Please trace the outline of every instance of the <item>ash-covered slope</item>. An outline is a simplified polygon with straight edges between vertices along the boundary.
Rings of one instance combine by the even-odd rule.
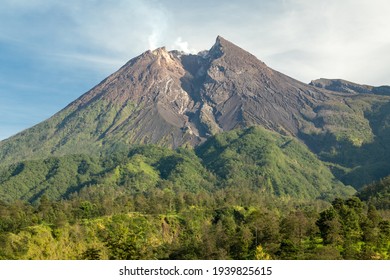
[[[287,134],[297,135],[298,131],[315,115],[313,108],[319,104],[332,98],[316,88],[307,85],[291,78],[270,68],[254,56],[222,38],[218,37],[216,43],[209,53],[210,60],[203,84],[201,88],[201,95],[208,108],[213,108],[212,115],[210,114],[211,123],[220,130],[229,130],[236,127],[257,124],[273,130]]]
[[[187,124],[189,118],[185,113],[193,107],[195,102],[184,88],[186,72],[183,66],[179,54],[175,52],[168,53],[163,47],[152,51],[148,51],[130,61],[123,67],[49,119],[0,143],[0,160],[8,162],[31,158],[42,158],[51,154],[58,155],[73,153],[93,153],[105,146],[110,146],[116,143],[154,143],[174,147],[187,143],[194,145],[198,144],[201,140],[197,135],[196,128],[191,129],[191,124]]]

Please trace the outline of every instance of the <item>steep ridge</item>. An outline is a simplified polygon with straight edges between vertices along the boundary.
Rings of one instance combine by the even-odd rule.
[[[210,107],[214,107],[214,115],[217,123],[222,130],[230,130],[236,127],[258,124],[273,130],[287,134],[296,135],[305,122],[305,116],[314,115],[313,108],[318,104],[331,98],[316,88],[311,87],[273,70],[252,55],[219,36],[209,54],[213,59],[210,63],[202,90],[202,94]]]
[[[68,106],[72,111],[77,112],[85,107],[89,107],[100,102],[119,109],[108,127],[99,136],[100,140],[108,135],[108,139],[128,139],[128,142],[143,143],[161,143],[176,147],[188,142],[194,145],[200,141],[191,133],[185,133],[182,129],[188,121],[185,111],[194,107],[194,101],[191,97],[182,87],[181,78],[185,76],[186,72],[177,55],[167,52],[165,48],[160,48],[153,51],[149,51],[132,60],[101,84]]]

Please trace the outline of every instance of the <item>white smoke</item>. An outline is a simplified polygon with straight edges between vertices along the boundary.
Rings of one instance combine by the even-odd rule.
[[[154,50],[159,47],[162,47],[164,43],[164,39],[169,29],[169,13],[165,10],[163,6],[159,5],[153,5],[149,2],[146,4],[142,4],[142,10],[140,7],[140,15],[142,15],[145,25],[145,31],[147,35],[148,44],[149,50]]]
[[[149,48],[150,50],[154,50],[158,47],[157,45],[159,40],[159,36],[157,32],[155,31],[157,30],[153,30],[151,34],[148,37],[148,42]]]
[[[198,52],[194,49],[189,47],[189,43],[187,41],[183,41],[181,37],[178,37],[175,41],[172,47],[174,49],[181,51],[185,53],[191,53],[193,54]]]

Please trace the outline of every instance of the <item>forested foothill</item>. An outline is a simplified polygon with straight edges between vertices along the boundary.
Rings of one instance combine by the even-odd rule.
[[[96,157],[81,155],[71,155],[21,162],[1,167],[0,174],[1,193],[0,212],[0,259],[390,259],[389,182],[388,178],[367,186],[357,193],[337,180],[325,165],[320,161],[299,141],[259,128],[252,127],[244,130],[235,130],[212,137],[205,143],[196,148],[179,148],[174,150],[153,145],[126,146],[120,144]]]

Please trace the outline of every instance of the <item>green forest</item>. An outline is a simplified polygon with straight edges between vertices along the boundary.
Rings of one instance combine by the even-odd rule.
[[[318,159],[308,148],[297,140],[256,127],[215,135],[197,148],[184,147],[174,150],[153,145],[129,146],[121,143],[101,152],[100,156],[70,155],[24,161],[0,167],[0,259],[334,259],[390,259],[390,178],[385,178],[362,188],[359,192],[336,179],[326,164]]]

